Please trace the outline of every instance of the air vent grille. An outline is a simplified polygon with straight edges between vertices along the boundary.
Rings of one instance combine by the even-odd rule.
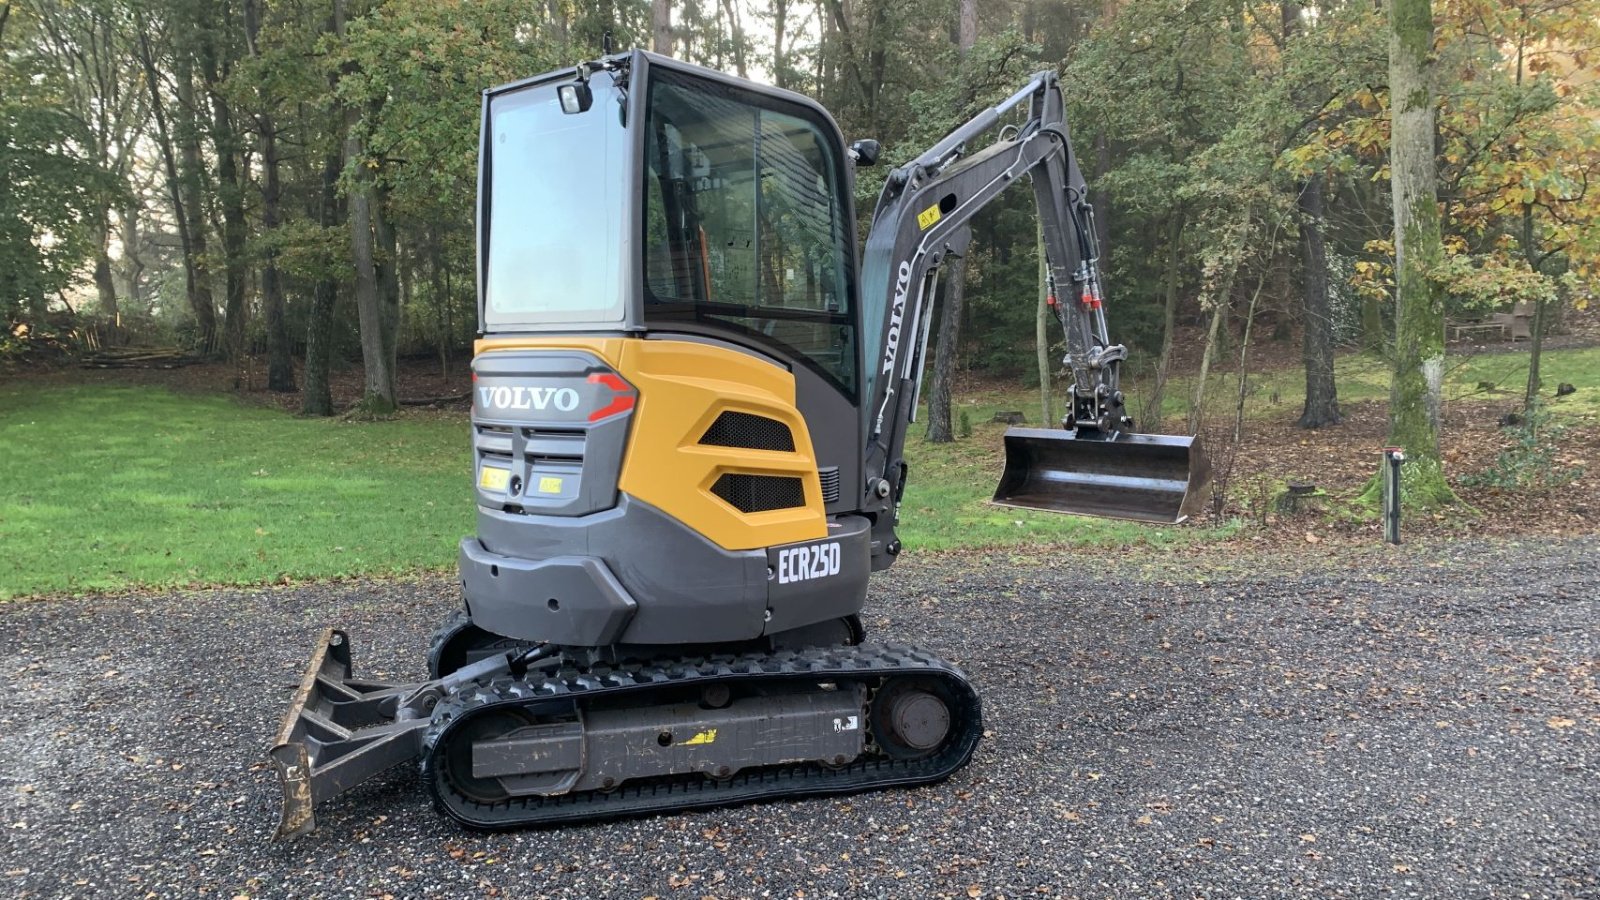
[[[742,412],[723,411],[700,438],[700,444],[760,450],[793,452],[795,448],[792,432],[786,424],[778,420]]]
[[[825,504],[837,502],[840,496],[840,475],[838,466],[820,467],[819,474],[822,497]]]
[[[797,477],[789,477],[725,473],[711,487],[713,493],[742,512],[749,513],[801,507],[805,506],[805,501],[802,480]]]

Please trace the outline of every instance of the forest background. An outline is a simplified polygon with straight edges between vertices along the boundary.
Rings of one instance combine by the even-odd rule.
[[[604,36],[815,96],[831,110],[849,137],[882,140],[886,165],[859,173],[857,208],[869,211],[884,174],[1045,66],[1062,71],[1076,146],[1092,185],[1116,336],[1135,350],[1134,411],[1144,430],[1205,428],[1207,370],[1264,340],[1298,347],[1306,377],[1300,428],[1340,422],[1338,351],[1365,351],[1371,369],[1422,371],[1396,297],[1391,76],[1408,10],[1416,11],[1433,147],[1423,149],[1437,194],[1438,252],[1426,254],[1427,338],[1443,345],[1443,323],[1526,309],[1533,328],[1523,413],[1537,415],[1543,337],[1564,331],[1600,287],[1600,69],[1600,0],[1279,0],[827,0],[808,2],[567,0],[0,0],[0,358],[18,367],[66,354],[120,347],[178,347],[186,356],[225,361],[222,389],[298,392],[297,408],[311,416],[337,413],[329,372],[358,359],[364,369],[362,409],[380,414],[396,406],[399,359],[434,359],[443,375],[461,371],[476,329],[473,222],[480,89],[599,55]],[[1039,271],[1030,195],[1016,191],[977,219],[969,254],[951,267],[933,354],[929,439],[952,439],[951,384],[965,373],[1049,385],[1062,348],[1037,340]],[[1177,358],[1199,378],[1174,380]]]

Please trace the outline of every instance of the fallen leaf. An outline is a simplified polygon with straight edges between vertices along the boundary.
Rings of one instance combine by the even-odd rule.
[[[1553,716],[1547,720],[1545,724],[1552,729],[1561,729],[1573,727],[1576,723],[1574,719],[1557,716]]]

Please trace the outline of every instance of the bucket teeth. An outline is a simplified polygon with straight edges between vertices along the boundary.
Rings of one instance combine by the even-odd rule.
[[[1105,436],[1083,436],[1063,429],[1011,428],[1005,433],[1005,468],[993,499],[998,504],[1074,514],[1174,524],[1190,518],[1203,508],[1211,470],[1196,437],[1126,433]]]

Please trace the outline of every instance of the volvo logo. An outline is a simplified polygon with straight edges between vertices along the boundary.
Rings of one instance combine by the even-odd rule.
[[[509,386],[486,387],[478,387],[480,406],[490,409],[507,410],[553,410],[568,412],[576,410],[580,403],[579,393],[572,388]]]
[[[906,293],[912,273],[910,261],[900,263],[895,292],[891,310],[891,317],[885,337],[885,344],[882,368],[881,373],[887,375],[893,370],[902,328],[902,322],[906,299]]]

